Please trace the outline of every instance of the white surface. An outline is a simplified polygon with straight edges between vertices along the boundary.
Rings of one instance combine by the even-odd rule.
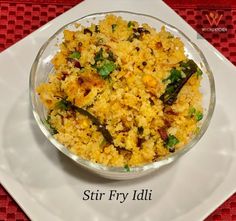
[[[236,68],[209,44],[204,39],[198,39],[195,31],[173,11],[161,1],[123,0],[116,1],[104,0],[87,0],[74,8],[50,22],[35,32],[0,54],[0,65],[1,69],[0,78],[1,109],[0,122],[0,181],[13,196],[32,220],[71,220],[101,221],[112,220],[163,220],[201,220],[205,217],[236,190],[236,117],[235,113],[236,105],[236,100],[233,96],[236,92]],[[110,10],[127,10],[149,14],[157,17],[183,30],[204,52],[215,76],[217,97],[216,109],[209,129],[196,147],[175,163],[149,176],[131,181],[111,181],[96,177],[74,165],[71,161],[57,151],[45,138],[34,121],[29,104],[28,87],[28,80],[31,65],[41,45],[62,25],[87,14]],[[107,193],[111,189],[115,189],[121,192],[131,192],[135,189],[152,189],[152,201],[134,201],[128,200],[122,204],[117,201],[82,201],[83,191],[87,189],[103,191]]]

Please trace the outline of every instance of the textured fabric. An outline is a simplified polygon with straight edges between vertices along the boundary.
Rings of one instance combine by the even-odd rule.
[[[25,214],[5,190],[0,186],[0,221],[16,221],[14,220],[20,221],[24,221],[29,220]]]
[[[183,0],[164,0],[168,4],[194,28],[211,43],[233,63],[236,64],[236,45],[235,41],[236,37],[236,2],[232,0],[231,1],[219,0],[218,1],[206,0],[202,1],[196,0],[187,1]],[[9,0],[0,0],[0,51],[2,51],[52,19],[69,9],[81,1],[81,0]],[[2,186],[0,184],[0,221],[14,221],[12,220],[23,221],[28,220],[27,216],[24,213]],[[206,219],[206,221],[236,221],[236,193],[223,204]],[[218,33],[214,32],[202,32],[203,28],[211,27],[207,18],[210,12],[216,12],[220,15],[223,15],[219,23],[213,27],[227,28],[227,31]]]
[[[207,5],[203,4],[194,4],[196,5],[191,4],[183,5],[175,3],[172,5],[170,0],[166,2],[184,19],[196,30],[207,40],[235,65],[236,65],[236,41],[235,43],[236,35],[236,1],[233,5],[228,2],[227,1],[224,5],[217,2],[217,4],[212,4]],[[221,15],[222,13],[222,17],[219,21],[219,24],[211,26],[207,18],[211,12],[215,12]],[[203,32],[204,28],[216,28],[227,29],[227,32]],[[200,38],[202,37],[199,35],[197,36]],[[198,2],[203,2],[202,0]],[[218,21],[218,19],[215,20]]]
[[[22,3],[23,1],[17,1],[1,2],[0,0],[0,51],[1,51],[10,46],[41,26],[43,25],[57,16],[71,8],[77,2],[75,1],[71,1],[73,4],[68,4],[69,1],[65,4],[56,3],[54,0],[54,5],[50,0],[49,3],[45,5],[46,0],[43,4],[35,3],[28,3],[30,1],[25,1],[26,3]],[[76,1],[80,2],[79,0]]]
[[[236,221],[236,194],[235,194],[232,196],[225,202],[212,213],[205,221]]]

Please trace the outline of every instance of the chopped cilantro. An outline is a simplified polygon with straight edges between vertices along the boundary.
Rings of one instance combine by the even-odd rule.
[[[203,119],[203,114],[199,111],[198,110],[195,114],[195,118],[198,122],[199,121]]]
[[[112,24],[112,32],[114,32],[117,26],[117,24]]]
[[[195,115],[196,111],[197,110],[193,107],[190,107],[189,110],[189,116],[191,117]]]
[[[178,70],[174,68],[172,70],[171,68],[170,75],[167,79],[171,81],[171,83],[177,82],[181,79],[182,79],[181,71]]]
[[[108,60],[115,62],[116,60],[116,59],[112,51],[109,50],[107,53],[108,53]]]
[[[103,50],[101,47],[100,50],[96,53],[94,58],[95,62],[102,61],[104,59],[103,54]]]
[[[94,61],[95,59],[95,64],[93,66],[97,71],[101,77],[106,78],[108,78],[108,75],[116,69],[115,59],[116,61],[116,59],[112,51],[108,51],[108,58],[104,58],[103,55],[103,50],[102,48],[95,54]]]
[[[74,52],[69,55],[69,58],[78,59],[81,57],[81,53],[77,51]]]
[[[198,66],[197,71],[196,73],[197,77],[202,76],[203,73],[201,69],[200,69]]]
[[[179,141],[175,136],[170,134],[167,139],[165,145],[166,143],[166,145],[168,149],[175,146],[175,145],[179,143]]]
[[[127,25],[128,27],[129,28],[135,25],[134,24],[132,21],[129,21]]]
[[[51,125],[50,120],[51,118],[49,114],[47,118],[45,121],[46,128],[47,127],[48,127],[52,135],[59,133],[58,132],[56,128]]]
[[[124,167],[124,168],[126,172],[130,172],[130,167],[126,164]]]
[[[108,77],[109,74],[115,70],[116,66],[114,62],[113,61],[105,60],[101,67],[98,67],[97,70],[101,77],[102,76],[104,78]]]
[[[203,113],[199,111],[197,111],[194,107],[190,107],[189,110],[189,116],[191,117],[193,117],[197,120],[195,121],[199,121],[203,119]]]
[[[169,77],[168,78],[163,80],[163,82],[168,81],[168,86],[167,85],[166,90],[160,97],[164,104],[171,105],[177,100],[179,92],[180,92],[183,87],[193,74],[197,72],[197,64],[192,60],[188,60],[185,62],[183,61],[179,63],[180,65],[180,70],[178,70],[175,68],[172,69]],[[167,90],[169,87],[169,86],[173,86],[175,88],[174,89],[171,93]],[[183,74],[180,73],[184,72],[183,73]]]

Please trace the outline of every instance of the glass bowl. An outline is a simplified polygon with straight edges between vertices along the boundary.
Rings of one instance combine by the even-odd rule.
[[[154,171],[174,161],[192,148],[200,139],[206,131],[207,129],[213,114],[215,103],[215,88],[213,75],[205,57],[201,51],[182,31],[171,25],[159,19],[149,15],[142,14],[125,11],[112,11],[110,12],[96,13],[85,16],[64,26],[46,41],[39,51],[32,66],[30,76],[30,94],[33,112],[35,118],[40,128],[49,141],[59,150],[77,164],[95,173],[107,178],[121,180],[126,179],[130,179],[142,176]],[[47,111],[42,104],[35,90],[39,84],[47,81],[48,75],[53,69],[53,65],[51,64],[51,60],[58,50],[58,43],[62,42],[63,38],[63,29],[76,30],[75,23],[79,23],[85,26],[90,26],[91,22],[97,24],[99,20],[104,19],[106,15],[111,13],[117,16],[121,16],[124,20],[133,20],[137,21],[141,24],[146,23],[158,30],[164,25],[169,32],[176,36],[180,37],[185,46],[185,52],[189,58],[194,60],[201,68],[203,72],[203,77],[200,90],[203,94],[203,99],[204,117],[200,126],[199,133],[195,135],[189,143],[180,149],[164,158],[154,162],[139,166],[131,167],[129,172],[123,167],[113,167],[101,165],[82,158],[72,153],[52,136],[49,130],[44,123],[47,117]]]

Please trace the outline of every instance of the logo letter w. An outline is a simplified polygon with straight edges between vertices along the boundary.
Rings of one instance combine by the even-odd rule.
[[[209,13],[209,16],[207,13],[206,17],[211,27],[214,26],[212,25],[218,26],[219,23],[222,18],[223,15],[221,13],[220,17],[218,13],[211,13],[213,12]]]

